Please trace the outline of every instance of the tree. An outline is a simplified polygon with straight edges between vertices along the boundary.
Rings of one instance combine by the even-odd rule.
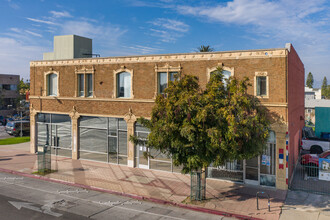
[[[321,91],[321,95],[325,97],[326,98],[328,94],[328,88],[327,79],[325,76],[322,83]]]
[[[205,45],[201,45],[201,46],[197,48],[198,52],[211,52],[215,50],[208,45],[206,47]]]
[[[307,87],[312,88],[313,88],[314,78],[313,80],[313,75],[310,71],[307,77],[306,84]]]
[[[17,112],[23,112],[23,115],[28,115],[29,113],[29,109],[27,104],[22,100],[25,100],[26,96],[26,94],[30,89],[30,84],[27,80],[25,83],[23,78],[22,78],[19,83],[17,87],[17,91],[18,95],[16,99],[15,98],[16,108]]]
[[[247,78],[241,81],[234,78],[229,79],[226,87],[223,81],[224,77],[220,68],[218,74],[212,74],[209,82],[204,91],[200,88],[197,77],[188,75],[184,76],[180,79],[173,82],[169,82],[169,86],[165,91],[166,95],[157,97],[151,116],[151,121],[140,117],[137,121],[151,130],[147,140],[140,140],[136,137],[130,137],[135,144],[146,144],[149,148],[153,148],[172,156],[173,162],[175,166],[183,165],[182,173],[188,173],[191,171],[197,171],[207,167],[212,163],[216,166],[222,165],[227,161],[238,159],[239,160],[252,158],[261,154],[266,144],[270,124],[265,110],[254,96],[247,94],[248,82]]]

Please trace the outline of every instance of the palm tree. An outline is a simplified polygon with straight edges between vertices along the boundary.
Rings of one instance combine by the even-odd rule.
[[[211,52],[215,50],[208,45],[206,46],[204,45],[202,45],[196,49],[200,52]]]

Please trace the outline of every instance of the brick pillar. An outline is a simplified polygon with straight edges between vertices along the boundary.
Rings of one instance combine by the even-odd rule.
[[[37,151],[37,128],[36,121],[37,113],[35,109],[33,107],[31,103],[30,112],[30,153],[36,153]]]
[[[135,126],[136,118],[134,114],[132,113],[132,109],[129,109],[129,113],[125,115],[125,117],[124,118],[127,124],[127,149],[128,161],[127,163],[128,167],[133,167],[135,166],[134,162],[135,154],[134,146],[135,147],[133,143],[129,141],[129,139],[131,135],[135,135]]]
[[[286,183],[286,158],[285,160],[286,152],[286,132],[288,129],[288,127],[286,123],[275,123],[271,125],[271,130],[275,131],[276,137],[276,159],[275,157],[276,163],[276,188],[279,189],[286,190],[288,189],[288,185]],[[280,151],[283,152],[283,161],[281,165],[279,157]]]
[[[79,142],[78,125],[78,120],[80,116],[80,115],[76,110],[74,105],[73,108],[70,113],[72,130],[72,136],[71,134],[72,142],[72,159],[76,160],[79,159]]]

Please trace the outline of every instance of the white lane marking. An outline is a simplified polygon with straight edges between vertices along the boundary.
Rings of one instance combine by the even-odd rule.
[[[142,204],[141,202],[137,201],[124,201],[126,202],[118,201],[113,202],[111,201],[104,202],[98,201],[99,202],[94,201],[92,202],[97,204],[109,206],[124,205],[129,205],[138,204]]]
[[[23,177],[4,177],[0,178],[0,180],[21,180],[25,178]]]
[[[80,190],[76,189],[78,190],[73,190],[69,191],[71,190],[67,190],[61,191],[57,190],[57,193],[61,194],[66,193],[64,194],[75,193],[79,193],[84,192],[88,193],[88,191],[86,189],[82,190]]]
[[[11,204],[16,208],[19,210],[22,208],[30,209],[31,210],[46,214],[51,215],[57,217],[61,217],[62,215],[63,214],[52,212],[50,209],[52,208],[47,204],[45,205],[40,208],[33,206],[34,205],[33,203],[19,202],[11,201],[7,201]]]
[[[153,215],[159,216],[172,219],[185,220],[182,218],[178,218],[164,215],[152,213],[150,212],[137,210],[135,209],[121,207],[117,206],[112,206],[115,208],[119,208],[132,211],[148,214]],[[25,188],[39,191],[52,194],[58,194],[57,192],[53,192],[36,188],[22,185],[15,183],[17,184],[11,184],[14,185],[19,186]],[[73,196],[66,194],[60,194],[63,196],[68,197],[73,199],[77,199],[83,201],[90,202],[92,203],[96,201],[85,199]]]

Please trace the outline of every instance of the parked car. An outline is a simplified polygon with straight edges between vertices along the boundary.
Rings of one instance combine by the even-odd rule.
[[[330,159],[330,150],[328,150],[318,155],[316,154],[306,154],[301,157],[301,159],[300,163],[304,166],[306,171],[309,176],[316,176],[318,175],[319,165],[319,158],[321,158]]]
[[[6,118],[2,116],[0,116],[0,124],[2,125],[6,125]]]
[[[30,133],[30,122],[28,121],[12,121],[8,122],[5,128],[6,132],[11,135],[18,136],[20,135],[21,129],[21,124],[22,126],[22,131],[23,135],[29,135]]]
[[[310,127],[304,127],[302,131],[302,137],[301,146],[303,150],[311,151],[309,152],[312,154],[320,154],[325,151],[330,150],[330,140],[328,139],[324,139],[316,137],[314,132],[312,128]]]

